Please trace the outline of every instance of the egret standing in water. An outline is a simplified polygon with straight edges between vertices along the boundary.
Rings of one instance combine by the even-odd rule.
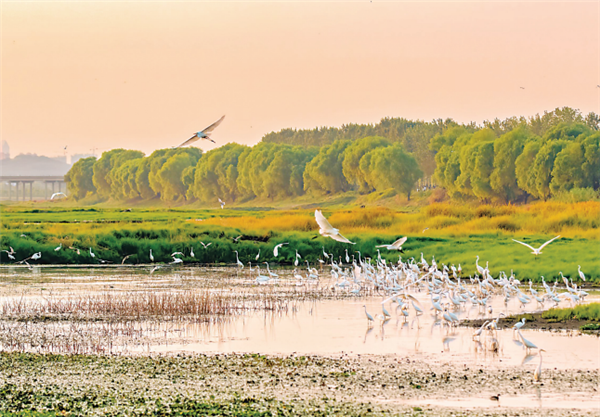
[[[366,317],[367,317],[369,325],[371,325],[374,321],[374,320],[373,316],[368,313],[366,309],[366,305],[363,305]]]
[[[241,269],[245,268],[244,267],[243,263],[239,260],[238,252],[239,251],[235,250],[234,251],[236,255],[236,262],[237,264],[240,268]]]
[[[540,382],[541,381],[542,363],[542,352],[546,352],[545,351],[544,349],[539,349],[539,353],[540,359],[538,367],[535,371],[534,374],[534,379],[536,382]]]
[[[151,262],[154,262],[154,257],[152,251],[152,250],[150,247],[149,253],[149,257]]]

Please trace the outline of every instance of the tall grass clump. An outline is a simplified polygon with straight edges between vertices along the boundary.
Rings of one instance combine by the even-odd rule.
[[[588,321],[600,321],[600,303],[596,302],[577,306],[573,308],[553,309],[548,310],[542,313],[542,318],[557,321],[577,320]]]

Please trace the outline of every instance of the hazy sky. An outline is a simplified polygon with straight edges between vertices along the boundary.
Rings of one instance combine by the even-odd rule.
[[[233,141],[255,145],[265,133],[291,127],[339,126],[345,123],[375,123],[385,116],[427,120],[449,117],[464,122],[538,113],[567,105],[587,113],[600,111],[600,2],[379,2],[356,2],[140,2],[2,2],[1,135],[10,144],[12,156],[26,151],[59,156],[66,144],[70,153],[100,152],[117,147],[150,151],[178,144],[226,113],[226,119],[213,133],[218,145]],[[199,146],[206,151],[216,145],[202,141]]]

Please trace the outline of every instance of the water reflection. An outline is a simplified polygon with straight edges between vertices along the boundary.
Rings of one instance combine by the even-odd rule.
[[[475,329],[450,326],[441,313],[432,314],[430,296],[417,291],[415,296],[424,313],[415,316],[412,306],[408,317],[400,306],[385,305],[392,317],[382,321],[381,296],[341,298],[332,297],[329,283],[323,279],[317,290],[330,299],[292,298],[287,309],[276,311],[244,311],[226,318],[213,318],[207,321],[179,321],[81,322],[0,322],[0,348],[4,350],[23,350],[80,353],[135,353],[144,354],[156,352],[256,352],[268,354],[312,353],[331,354],[342,352],[358,354],[396,354],[436,362],[472,363],[499,366],[528,366],[533,370],[537,364],[535,350],[528,355],[521,341],[517,340],[512,330],[483,330],[480,335],[474,336]],[[131,270],[118,273],[114,271],[43,270],[37,278],[19,276],[12,281],[8,273],[0,274],[0,300],[27,298],[38,299],[51,295],[57,297],[78,294],[97,294],[110,291],[126,294],[131,291],[166,290],[187,291],[200,288],[234,293],[247,289],[280,293],[298,291],[292,278],[288,287],[283,273],[280,285],[256,288],[251,277],[224,268],[205,268],[192,271],[184,270],[149,276],[146,271]],[[521,329],[525,337],[547,351],[543,364],[560,369],[571,368],[598,369],[597,354],[600,348],[600,339],[591,336],[529,330],[527,324]],[[493,316],[474,305],[451,311],[459,318],[495,318],[500,311],[506,315],[523,312],[518,300],[512,299],[507,303],[499,296],[492,303]],[[371,325],[365,316],[363,306],[377,315]]]

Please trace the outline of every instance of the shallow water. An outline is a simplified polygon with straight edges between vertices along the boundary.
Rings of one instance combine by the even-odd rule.
[[[333,282],[322,278],[320,285],[325,291],[342,293],[343,297],[310,301],[292,301],[286,312],[245,312],[226,319],[207,322],[178,321],[157,323],[139,322],[119,324],[93,323],[28,323],[27,332],[42,334],[44,339],[57,334],[65,340],[76,334],[83,350],[87,345],[96,347],[90,351],[137,354],[176,352],[251,352],[266,354],[397,354],[413,359],[437,363],[453,363],[463,366],[522,366],[534,370],[540,361],[536,349],[528,356],[521,343],[514,340],[512,331],[484,332],[478,341],[472,337],[474,328],[448,328],[429,310],[431,303],[425,293],[414,293],[426,312],[417,318],[412,309],[407,321],[398,316],[394,305],[388,302],[384,305],[393,317],[388,321],[381,320],[381,296],[349,296],[347,291],[329,290]],[[50,293],[54,296],[101,293],[105,292],[187,290],[199,287],[235,291],[241,289],[264,290],[253,284],[253,276],[233,268],[187,268],[160,270],[149,276],[148,268],[114,269],[35,268],[34,272],[13,268],[0,270],[0,303],[18,298],[41,299]],[[526,324],[522,331],[524,337],[546,351],[543,355],[544,367],[563,369],[599,369],[600,338],[575,332],[551,332],[527,329]],[[506,306],[499,296],[492,301],[493,316],[535,311],[533,303],[523,310],[514,298]],[[33,346],[27,350],[72,351],[74,344],[70,338],[64,345],[49,342],[45,347]],[[469,303],[466,308],[455,312],[460,319],[489,318]],[[285,291],[295,287],[296,281],[292,278],[277,285],[278,290]],[[363,304],[376,319],[371,325],[365,316]],[[492,352],[490,348],[493,336],[498,341],[498,352]],[[586,301],[598,301],[600,297],[597,292],[592,292]],[[281,270],[280,275],[290,277],[290,271]],[[89,343],[80,334],[88,335],[94,341]]]
[[[499,393],[491,393],[481,394],[480,396],[448,399],[434,399],[428,398],[420,399],[379,401],[383,404],[393,402],[400,404],[419,406],[433,406],[453,408],[470,409],[495,407],[502,408],[521,408],[538,409],[541,416],[545,410],[555,409],[600,410],[600,395],[590,397],[588,393],[569,392],[568,394],[542,393],[538,387],[535,394],[514,396],[500,394],[498,401],[491,400],[490,397]]]

